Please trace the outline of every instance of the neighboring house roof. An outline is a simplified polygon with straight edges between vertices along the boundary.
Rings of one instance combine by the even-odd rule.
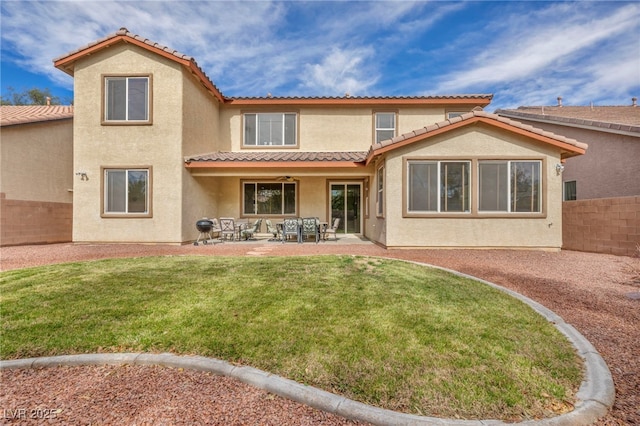
[[[73,119],[73,106],[51,106],[29,105],[27,106],[0,106],[0,127],[22,124],[68,119]]]
[[[515,109],[502,109],[495,111],[499,115],[516,119],[521,119],[575,127],[587,128],[599,131],[617,133],[631,133],[640,134],[640,108],[635,105],[625,106],[522,106]]]
[[[480,110],[473,111],[441,122],[374,144],[367,155],[367,163],[371,162],[373,158],[386,152],[460,128],[481,123],[498,128],[529,137],[539,142],[555,146],[561,150],[562,159],[585,153],[587,148],[586,144],[516,121]]]
[[[380,104],[386,105],[399,104],[441,104],[446,103],[462,105],[487,106],[492,100],[492,94],[450,95],[439,96],[391,97],[362,97],[346,95],[342,97],[226,97],[222,93],[198,65],[194,58],[135,34],[123,27],[116,32],[80,48],[54,59],[54,66],[72,76],[74,72],[74,65],[77,60],[118,43],[130,43],[138,46],[181,64],[191,71],[214,96],[221,102],[236,105],[274,105],[309,104],[320,105],[343,104],[347,105]]]

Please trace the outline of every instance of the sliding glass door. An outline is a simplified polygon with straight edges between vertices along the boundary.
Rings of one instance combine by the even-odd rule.
[[[332,224],[335,218],[340,218],[340,224],[337,233],[361,234],[362,226],[362,216],[361,211],[362,205],[361,201],[362,187],[362,183],[350,183],[332,182],[330,185],[331,217],[329,223]]]

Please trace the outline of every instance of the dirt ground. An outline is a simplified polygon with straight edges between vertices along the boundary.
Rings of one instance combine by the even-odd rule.
[[[208,256],[265,256],[339,254],[381,256],[422,262],[460,271],[510,288],[546,306],[580,331],[598,350],[611,370],[616,388],[616,401],[609,413],[596,425],[640,425],[640,258],[567,251],[558,252],[499,250],[387,250],[370,243],[327,242],[298,244],[257,241],[198,246],[144,245],[87,245],[59,244],[36,246],[4,247],[0,249],[1,270],[9,270],[45,264],[116,257],[203,255]],[[275,396],[227,378],[201,373],[154,367],[63,367],[54,369],[3,371],[1,376],[0,405],[2,423],[37,424],[47,417],[57,424],[204,424],[325,425],[353,424],[349,421]]]

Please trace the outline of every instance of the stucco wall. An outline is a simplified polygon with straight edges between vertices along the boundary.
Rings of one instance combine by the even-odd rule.
[[[640,179],[638,175],[638,159],[640,159],[640,135],[634,136],[597,131],[581,128],[538,122],[529,122],[519,119],[518,120],[563,136],[575,139],[588,144],[587,154],[567,159],[563,176],[563,181],[576,181],[577,195],[578,200],[597,198],[624,197],[640,195]]]
[[[73,119],[60,120],[10,126],[3,126],[0,131],[1,137],[1,144],[0,191],[6,194],[7,199],[64,203],[71,203],[72,199],[71,191],[73,183]]]
[[[182,123],[182,157],[212,152],[219,150],[219,102],[188,71],[183,70]],[[181,241],[185,242],[196,238],[198,234],[195,228],[195,222],[203,217],[218,217],[218,198],[215,194],[216,185],[209,185],[201,180],[195,179],[182,162],[180,166],[181,172],[182,188],[180,201],[182,210],[181,225]]]
[[[533,144],[524,137],[507,133],[483,126],[472,126],[447,133],[427,141],[393,151],[386,159],[385,165],[386,177],[385,191],[387,202],[385,213],[387,247],[492,247],[501,248],[518,247],[552,249],[559,249],[562,243],[561,188],[561,178],[555,172],[555,164],[559,162],[559,153],[538,143]],[[544,217],[525,218],[505,217],[493,218],[488,215],[473,217],[469,213],[453,218],[425,218],[403,217],[403,171],[403,159],[407,156],[466,159],[489,159],[494,158],[529,159],[538,158],[543,160],[543,205]],[[472,202],[478,195],[472,191],[471,196]],[[472,174],[472,181],[477,178]]]
[[[72,213],[73,161],[72,157],[73,145],[73,119],[52,121],[1,127],[0,156],[0,212],[1,222],[0,245],[34,244],[71,241],[72,228]]]
[[[73,241],[78,242],[92,241],[115,242],[159,242],[178,243],[182,241],[182,181],[184,169],[182,151],[183,122],[182,107],[183,78],[181,65],[131,45],[120,44],[77,61],[75,71],[75,83],[74,156],[75,160],[74,169],[86,171],[90,180],[83,181],[76,177],[74,188],[74,224]],[[153,125],[101,125],[102,79],[103,74],[152,74]],[[101,218],[102,180],[101,167],[152,167],[152,218]]]
[[[563,203],[563,249],[631,256],[640,255],[640,196],[626,197],[568,201]]]
[[[374,125],[374,111],[394,111],[398,112],[397,127],[397,134],[407,133],[445,119],[445,112],[443,108],[426,108],[396,107],[386,108],[327,106],[323,107],[313,106],[292,106],[288,108],[278,108],[225,106],[222,110],[220,125],[220,150],[242,150],[243,131],[242,114],[246,112],[268,112],[272,111],[289,112],[295,112],[299,114],[298,131],[299,151],[367,151],[373,143]]]

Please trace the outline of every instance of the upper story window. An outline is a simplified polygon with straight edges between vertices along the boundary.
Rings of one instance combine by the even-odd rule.
[[[244,115],[244,146],[293,146],[297,145],[297,132],[296,127],[297,117],[297,113],[250,113]]]
[[[459,117],[469,112],[470,111],[449,111],[448,113],[447,111],[446,117],[447,119],[451,119],[457,117]]]
[[[542,193],[541,182],[541,161],[479,161],[479,202],[478,211],[483,212],[502,212],[541,213],[541,197]]]
[[[375,142],[378,143],[384,140],[393,138],[396,134],[396,113],[392,112],[379,112],[375,114]]]
[[[150,113],[150,94],[151,76],[108,76],[104,78],[104,123],[131,123],[138,124],[142,123],[147,124],[151,122]]]

